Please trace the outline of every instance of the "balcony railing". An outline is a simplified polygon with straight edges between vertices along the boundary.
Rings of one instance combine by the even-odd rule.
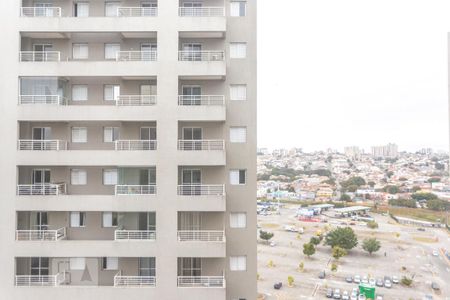
[[[17,195],[58,195],[65,194],[66,192],[66,184],[64,183],[44,183],[42,184],[21,184],[17,185]]]
[[[61,17],[61,8],[59,7],[21,7],[21,16],[24,17]]]
[[[225,16],[223,7],[180,7],[179,10],[179,16],[184,17],[221,17]]]
[[[225,288],[225,280],[224,276],[178,276],[178,287],[187,287],[208,288]]]
[[[16,230],[16,240],[21,241],[57,241],[66,237],[66,228],[64,227],[56,230]]]
[[[116,105],[119,106],[145,106],[154,105],[156,104],[157,96],[155,95],[119,95],[116,101]]]
[[[19,104],[43,104],[60,105],[64,105],[67,103],[65,98],[60,96],[61,95],[20,95],[19,98]]]
[[[179,95],[178,97],[179,99],[178,104],[181,106],[223,106],[225,102],[225,98],[224,95]]]
[[[224,150],[225,146],[224,140],[179,140],[178,143],[178,150],[187,151],[207,151],[220,150]]]
[[[182,50],[184,51],[179,51],[179,61],[223,61],[225,57],[225,55],[224,51],[200,51]]]
[[[66,141],[58,140],[19,140],[18,143],[18,149],[20,150],[35,151],[48,151],[52,150],[55,151],[63,150],[67,150],[67,143]]]
[[[156,231],[144,230],[116,230],[115,233],[115,240],[155,240],[156,238]]]
[[[156,286],[156,277],[154,276],[123,276],[121,271],[114,276],[114,286],[117,287],[152,287]]]
[[[116,185],[115,188],[115,194],[118,195],[149,195],[156,194],[156,185]]]
[[[200,185],[178,185],[178,195],[187,196],[221,196],[225,195],[225,186],[223,185],[202,185],[198,184]]]
[[[157,51],[118,51],[116,54],[116,60],[119,61],[156,61],[157,59]]]
[[[115,150],[122,151],[135,151],[152,150],[156,150],[157,146],[157,141],[155,140],[116,140],[115,143]]]
[[[66,273],[62,272],[55,275],[16,275],[15,278],[15,285],[18,286],[57,286],[65,282],[65,274]]]
[[[158,11],[157,7],[119,7],[118,9],[117,16],[122,17],[153,17],[157,16]]]
[[[60,52],[58,51],[20,51],[19,58],[20,62],[59,62],[60,60]]]
[[[224,231],[218,231],[198,230],[181,230],[177,231],[178,241],[185,242],[183,241],[206,242],[224,242],[225,240],[225,236]]]

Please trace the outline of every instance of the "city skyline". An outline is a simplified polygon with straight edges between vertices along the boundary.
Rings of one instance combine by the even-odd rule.
[[[375,4],[354,0],[313,2],[280,0],[276,6],[262,1],[259,6],[259,44],[258,145],[275,148],[299,146],[307,150],[339,148],[355,144],[365,147],[392,142],[398,143],[401,150],[413,151],[426,147],[448,151],[447,46],[447,33],[450,29],[450,20],[447,15],[450,5],[447,1],[434,1],[432,5],[424,0],[404,1],[379,1]]]

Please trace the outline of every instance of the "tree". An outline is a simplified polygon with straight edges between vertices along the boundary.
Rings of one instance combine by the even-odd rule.
[[[427,208],[428,208],[435,211],[445,211],[450,210],[450,202],[446,201],[447,200],[436,199],[432,199],[427,201]]]
[[[337,260],[342,257],[346,255],[347,255],[347,251],[344,249],[338,246],[336,246],[332,248],[332,256]]]
[[[361,186],[365,185],[366,183],[364,179],[362,177],[358,176],[354,176],[345,181],[341,182],[342,190],[345,191],[353,192]]]
[[[352,228],[348,227],[342,228],[344,227],[339,227],[327,233],[325,237],[325,245],[328,245],[332,247],[338,246],[346,250],[349,250],[357,246],[358,242],[357,237]]]
[[[260,237],[261,239],[266,241],[268,244],[268,242],[274,235],[275,234],[267,231],[260,230]]]
[[[392,171],[388,171],[387,173],[386,171],[386,175],[389,179],[390,178],[394,175],[394,172]]]
[[[336,272],[338,267],[339,266],[335,263],[332,263],[330,268],[332,272]]]
[[[413,192],[414,193],[415,193],[421,190],[422,189],[418,186],[413,186],[412,190]]]
[[[425,200],[438,199],[437,195],[436,195],[432,193],[415,193],[411,195],[411,198],[415,200]]]
[[[429,183],[437,182],[440,182],[441,180],[441,178],[439,177],[432,177],[427,180]]]
[[[408,286],[408,287],[412,285],[413,280],[405,276],[403,276],[401,280],[401,283],[406,286]]]
[[[298,266],[298,270],[301,272],[303,272],[304,268],[304,263],[302,262],[300,262]]]
[[[381,248],[381,245],[379,241],[375,238],[368,238],[363,241],[362,248],[371,255],[373,253],[377,251]]]
[[[372,189],[374,187],[376,183],[373,181],[369,181],[368,184]]]
[[[407,207],[412,208],[416,208],[416,200],[410,199],[392,199],[388,201],[389,205],[394,206]]]
[[[312,244],[315,246],[319,245],[321,241],[322,240],[318,237],[313,237],[315,236],[311,237],[310,242]]]
[[[367,227],[371,229],[375,229],[379,227],[377,222],[373,221],[369,221],[368,223],[367,221]]]
[[[342,195],[341,193],[340,200],[341,201],[350,202],[351,200],[351,198],[348,194],[344,193]]]
[[[441,171],[445,169],[445,165],[441,163],[437,162],[434,164],[434,165],[437,170],[441,170]]]
[[[287,280],[288,282],[288,286],[291,287],[294,285],[294,277],[292,276],[288,276]]]
[[[312,256],[315,252],[315,248],[313,244],[309,243],[305,243],[303,246],[303,254],[307,255],[308,257]]]
[[[384,191],[390,194],[395,194],[399,193],[400,190],[398,186],[394,185],[388,185],[384,187],[383,190]]]

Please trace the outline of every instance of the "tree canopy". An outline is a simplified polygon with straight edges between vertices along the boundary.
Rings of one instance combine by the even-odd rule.
[[[363,250],[367,251],[370,255],[375,252],[379,250],[381,247],[381,245],[379,241],[375,238],[367,238],[369,239],[364,239],[363,242],[362,246]]]
[[[358,242],[358,241],[357,237],[352,228],[348,227],[340,227],[338,228],[333,230],[327,233],[325,237],[325,245],[328,245],[332,247],[336,247],[337,246],[342,248],[346,250],[349,250],[357,246]]]
[[[303,254],[307,255],[309,257],[315,253],[315,246],[313,244],[309,243],[305,243],[303,246]]]

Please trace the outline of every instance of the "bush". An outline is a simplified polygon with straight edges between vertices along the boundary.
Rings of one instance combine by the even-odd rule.
[[[338,267],[339,266],[335,263],[332,263],[330,269],[332,272],[336,272]]]
[[[367,251],[370,255],[374,252],[376,252],[381,248],[381,244],[380,243],[377,239],[373,238],[368,238],[363,241],[363,245],[362,246],[363,250]]]
[[[415,193],[411,195],[412,199],[417,200],[427,200],[438,199],[437,195],[436,195],[432,193]]]
[[[375,229],[379,227],[377,222],[373,221],[369,221],[368,223],[367,221],[367,227],[371,229]]]
[[[269,232],[261,230],[260,231],[260,238],[266,241],[267,243],[274,235],[274,233]]]
[[[313,244],[309,243],[305,243],[303,246],[303,253],[309,257],[315,253],[315,248]]]
[[[408,286],[408,287],[412,285],[413,280],[405,276],[403,276],[401,280],[401,283],[406,286]]]
[[[312,244],[316,246],[320,244],[321,239],[318,237],[311,237],[310,242]]]
[[[411,208],[416,208],[416,200],[412,199],[392,199],[387,203],[392,206],[406,207]]]
[[[294,282],[294,277],[292,276],[288,276],[287,280],[288,282],[288,286],[291,286],[289,287],[293,286]]]

